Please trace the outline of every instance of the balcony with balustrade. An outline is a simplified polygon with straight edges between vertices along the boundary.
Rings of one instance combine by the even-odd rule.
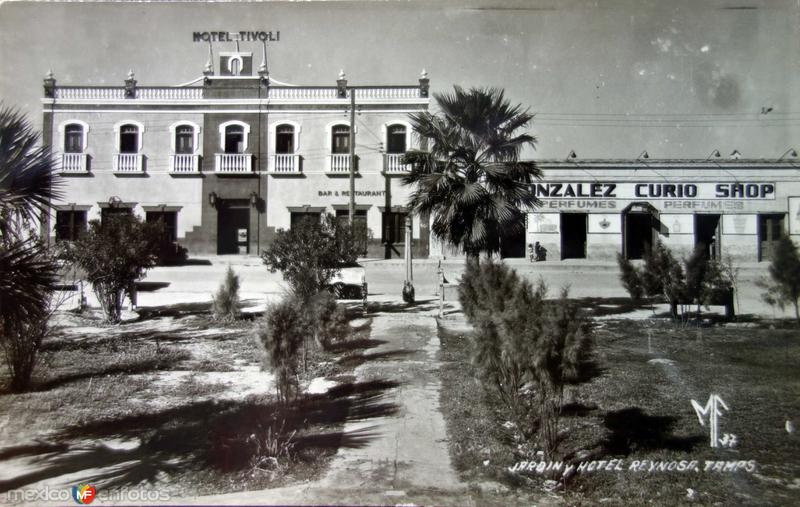
[[[144,174],[144,155],[136,153],[118,153],[114,155],[113,166],[113,171],[119,175],[140,175]]]
[[[217,153],[215,156],[215,172],[219,175],[232,175],[253,174],[253,155],[250,153]]]
[[[402,160],[405,155],[404,153],[386,153],[384,156],[384,167],[383,171],[385,175],[406,175],[410,170],[412,165],[403,163]]]
[[[169,170],[172,175],[195,175],[200,173],[200,155],[190,154],[172,154],[170,158]]]
[[[63,174],[86,174],[89,172],[88,159],[88,154],[82,153],[63,153],[62,156],[60,171]]]
[[[330,154],[328,157],[328,165],[326,173],[331,176],[348,176],[350,172],[350,168],[351,162],[349,154]],[[354,172],[358,172],[358,156],[355,156]]]
[[[275,154],[270,157],[269,171],[272,175],[279,176],[287,176],[302,175],[301,158],[298,154]]]

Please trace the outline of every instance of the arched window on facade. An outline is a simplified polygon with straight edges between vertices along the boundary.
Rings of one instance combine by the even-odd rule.
[[[293,154],[295,150],[294,142],[295,132],[295,126],[287,124],[277,125],[275,137],[275,153],[280,154]]]
[[[139,138],[140,134],[138,126],[131,124],[125,124],[120,127],[120,140],[119,138],[120,153],[138,153],[139,149]]]
[[[244,153],[245,149],[245,131],[243,125],[233,124],[225,127],[224,137],[225,135],[224,144],[224,149],[225,153]]]
[[[195,135],[194,128],[190,125],[180,125],[175,128],[175,154],[191,154],[195,152],[194,139]]]
[[[64,134],[64,153],[82,153],[84,144],[84,129],[82,125],[76,123],[65,125]]]
[[[335,125],[332,129],[332,138],[331,153],[336,154],[345,154],[349,153],[350,147],[350,127],[347,125]]]
[[[390,125],[387,129],[386,152],[390,154],[398,154],[405,153],[407,149],[406,141],[407,137],[407,133],[406,126],[399,124]]]

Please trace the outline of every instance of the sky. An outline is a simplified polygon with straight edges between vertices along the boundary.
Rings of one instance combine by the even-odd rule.
[[[388,0],[349,2],[166,2],[84,3],[4,2],[0,7],[0,100],[24,110],[35,124],[41,125],[42,79],[50,68],[60,85],[120,85],[131,68],[141,86],[174,85],[198,78],[207,59],[208,45],[191,41],[193,31],[280,30],[280,40],[267,46],[272,78],[297,85],[333,85],[341,68],[352,85],[415,84],[423,67],[428,72],[433,93],[447,92],[455,85],[467,87],[502,87],[511,102],[521,104],[536,115],[529,129],[538,139],[534,158],[565,158],[572,149],[581,158],[635,158],[646,149],[651,158],[703,158],[716,149],[725,156],[737,149],[744,158],[778,158],[791,147],[800,149],[800,0],[562,0],[426,2]],[[242,43],[242,49],[252,49],[260,64],[260,45]],[[233,50],[233,43],[220,43],[213,50]]]

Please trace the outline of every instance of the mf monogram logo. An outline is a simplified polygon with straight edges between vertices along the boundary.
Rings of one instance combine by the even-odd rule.
[[[706,426],[706,419],[708,419],[708,425],[710,429],[710,445],[712,448],[725,447],[734,447],[738,441],[736,435],[725,433],[722,438],[719,438],[719,419],[723,414],[721,409],[727,412],[730,410],[721,397],[715,394],[711,394],[705,406],[702,406],[694,400],[690,400],[695,411],[701,426]]]

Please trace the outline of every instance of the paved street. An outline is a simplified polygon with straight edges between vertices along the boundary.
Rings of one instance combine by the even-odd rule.
[[[158,267],[148,272],[146,282],[162,282],[165,286],[154,291],[139,293],[139,304],[144,306],[168,304],[172,302],[193,302],[208,301],[223,279],[227,266],[231,265],[240,277],[242,299],[253,308],[257,309],[267,301],[281,297],[287,290],[279,273],[270,273],[256,256],[212,256],[199,259],[203,263],[177,267]],[[626,293],[619,281],[617,263],[573,260],[532,263],[524,259],[510,259],[505,261],[533,281],[542,276],[554,295],[561,286],[569,286],[573,297],[627,297]],[[366,260],[361,263],[365,266],[371,300],[399,300],[405,276],[405,266],[403,260]],[[792,316],[789,308],[782,312],[765,304],[760,298],[762,290],[755,286],[755,281],[761,277],[767,277],[767,263],[742,263],[739,285],[739,313],[760,315],[765,317]],[[436,292],[438,261],[425,259],[414,260],[413,271],[414,284],[418,298],[432,297]],[[456,282],[463,270],[464,260],[446,260],[440,265],[449,282]],[[448,297],[454,295],[449,290]]]

